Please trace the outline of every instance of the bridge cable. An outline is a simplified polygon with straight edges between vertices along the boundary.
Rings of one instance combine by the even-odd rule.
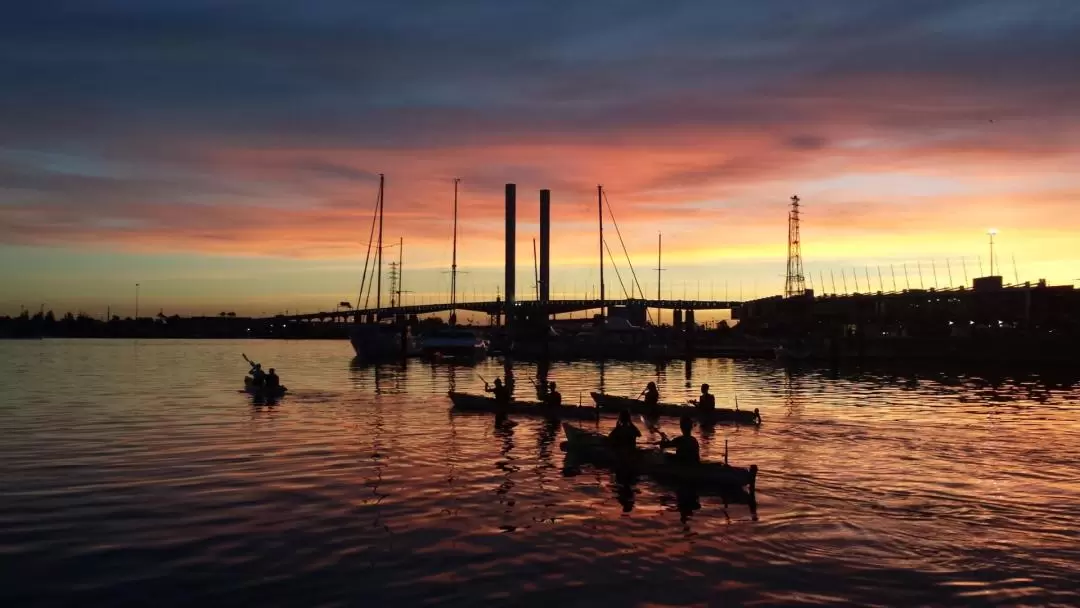
[[[608,199],[606,191],[603,191],[604,200],[607,207],[621,245],[633,278],[633,282],[636,286],[643,300],[645,299],[644,292],[638,280],[633,266],[616,220],[615,219],[612,208]],[[647,307],[646,312],[651,323],[652,320],[651,312]],[[615,265],[613,260],[613,267]]]

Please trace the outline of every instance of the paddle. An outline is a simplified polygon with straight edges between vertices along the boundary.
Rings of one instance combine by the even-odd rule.
[[[483,381],[485,385],[485,390],[489,385],[489,384],[487,380],[481,375],[478,373],[476,373],[477,377]]]
[[[658,426],[652,423],[643,415],[639,413],[638,417],[640,421],[646,428],[652,432],[658,433],[661,437],[661,440],[664,442],[668,441],[666,434],[660,430]]]

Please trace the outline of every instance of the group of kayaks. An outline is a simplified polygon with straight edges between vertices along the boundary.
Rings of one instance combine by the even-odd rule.
[[[651,405],[637,399],[594,392],[590,393],[595,405],[565,405],[551,407],[537,401],[512,400],[509,404],[500,405],[495,398],[458,392],[449,392],[453,410],[521,415],[531,415],[549,418],[576,420],[597,420],[604,412],[615,413],[626,411],[638,415],[681,418],[687,416],[704,423],[734,423],[758,426],[762,419],[759,411],[722,408],[706,410],[690,405],[682,405],[663,403]]]
[[[737,467],[715,462],[680,463],[659,449],[639,447],[630,455],[612,450],[607,436],[563,422],[562,428],[566,437],[564,449],[575,458],[602,467],[644,474],[659,481],[679,484],[688,483],[700,488],[736,489],[748,493],[752,501],[756,482],[757,466]],[[690,417],[704,424],[731,423],[757,426],[761,424],[760,411],[718,408],[705,410],[692,405],[658,404],[649,405],[638,399],[595,392],[590,393],[595,405],[571,405],[549,406],[537,401],[512,400],[507,404],[500,404],[496,398],[450,391],[451,411],[537,416],[555,420],[597,421],[603,414],[613,414],[625,411],[650,419],[658,417]]]

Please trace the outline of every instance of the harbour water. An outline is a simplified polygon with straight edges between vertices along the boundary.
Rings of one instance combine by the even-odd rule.
[[[760,408],[765,422],[760,428],[697,430],[704,458],[721,459],[726,441],[733,464],[758,464],[757,512],[703,496],[693,505],[645,478],[627,487],[602,470],[563,471],[562,431],[541,420],[516,418],[517,425],[497,427],[489,415],[450,415],[447,390],[475,391],[506,370],[494,358],[471,368],[420,362],[372,367],[353,366],[347,341],[0,341],[0,605],[62,605],[523,605],[851,604],[866,605],[1080,605],[1080,382],[1068,375],[901,372],[894,370],[788,370],[774,362],[716,359],[669,363],[552,363],[549,372],[567,402],[587,401],[590,389],[626,395],[656,380],[666,401],[684,401],[708,381],[720,407]],[[274,407],[256,407],[239,389],[246,368],[240,352],[277,369],[291,393]],[[529,396],[536,363],[513,364],[518,395]]]

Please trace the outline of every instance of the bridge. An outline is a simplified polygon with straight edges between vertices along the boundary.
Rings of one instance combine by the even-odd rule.
[[[522,301],[513,303],[515,316],[533,316],[544,311],[548,314],[564,314],[607,307],[632,307],[641,309],[690,310],[722,310],[739,308],[743,303],[734,301],[621,299],[617,300],[575,299],[576,300]],[[449,311],[453,309],[496,316],[504,313],[506,302],[501,300],[494,301],[460,302],[453,306],[449,303],[426,304],[364,309],[349,309],[291,315],[276,315],[274,319],[288,321],[306,321],[353,320],[358,317],[362,319],[376,315],[380,318],[388,318],[400,315],[420,315]]]

